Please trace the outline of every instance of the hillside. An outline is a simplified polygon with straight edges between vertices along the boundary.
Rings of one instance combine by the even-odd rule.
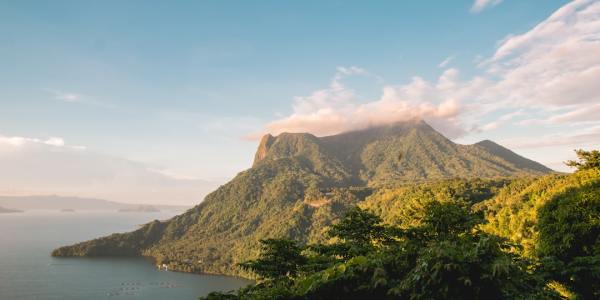
[[[230,292],[214,292],[200,299],[212,300],[241,299],[599,299],[600,295],[600,171],[597,159],[593,164],[581,165],[574,174],[553,174],[545,176],[516,179],[504,182],[452,180],[386,189],[373,194],[330,227],[327,235],[332,238],[324,243],[301,244],[289,239],[262,240],[262,251],[257,257],[242,264],[244,268],[253,271],[259,278],[259,283]]]
[[[117,234],[57,249],[52,254],[56,256],[144,255],[155,257],[159,262],[169,264],[171,269],[184,271],[247,275],[236,264],[258,254],[259,239],[271,237],[289,237],[305,242],[323,241],[326,228],[353,206],[371,201],[385,189],[404,187],[416,183],[414,194],[419,195],[433,189],[440,193],[450,193],[450,197],[461,197],[469,193],[476,202],[491,198],[499,188],[510,182],[506,177],[538,175],[552,171],[541,165],[517,156],[508,150],[492,152],[482,145],[458,145],[439,134],[424,122],[398,124],[320,138],[307,133],[297,134],[285,133],[275,137],[268,135],[261,140],[253,167],[240,173],[232,180],[207,196],[202,203],[182,214],[164,222],[154,221],[131,233]],[[438,188],[434,185],[441,180],[445,180]]]
[[[543,242],[544,236],[539,231],[539,222],[544,220],[549,212],[572,209],[569,213],[564,211],[555,219],[551,220],[555,233],[560,232],[569,227],[583,226],[576,222],[588,222],[600,227],[600,169],[595,168],[566,175],[554,174],[534,179],[519,180],[514,182],[499,192],[497,196],[477,205],[478,209],[484,211],[489,222],[484,228],[488,232],[504,237],[523,246],[522,254],[528,257],[532,257],[544,247]],[[586,241],[575,241],[572,236],[560,233],[562,239],[561,243],[567,243],[571,244],[587,242],[591,244],[596,244],[595,249],[600,252],[600,241],[597,236]],[[575,230],[584,231],[583,227]],[[596,230],[596,235],[600,232]]]
[[[600,206],[600,169],[592,169],[571,174],[550,174],[543,176],[490,181],[484,180],[452,180],[386,189],[381,189],[359,204],[361,208],[374,212],[382,218],[384,222],[406,228],[418,226],[423,213],[423,207],[432,201],[449,202],[458,200],[470,203],[475,211],[483,212],[487,223],[481,228],[486,232],[506,238],[517,244],[522,246],[521,255],[531,258],[539,251],[540,235],[538,223],[546,210],[557,210],[561,206],[572,205],[577,202],[582,202],[580,207],[572,207],[579,212],[590,216],[590,222],[600,226],[598,218]],[[554,220],[557,226],[575,226],[574,220]],[[563,242],[575,242],[565,235]],[[577,221],[584,222],[586,218],[581,218]],[[589,199],[583,200],[585,195],[589,195]],[[591,244],[600,242],[592,239]]]

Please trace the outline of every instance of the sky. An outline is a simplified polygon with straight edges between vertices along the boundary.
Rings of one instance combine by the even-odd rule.
[[[574,157],[573,148],[599,148],[600,139],[600,1],[473,0],[453,1],[19,1],[0,1],[0,194],[55,194],[105,198],[124,202],[190,204],[200,202],[204,195],[250,166],[259,138],[264,133],[307,132],[320,136],[421,117],[452,140],[466,145],[488,138],[559,171],[568,171],[561,162]]]

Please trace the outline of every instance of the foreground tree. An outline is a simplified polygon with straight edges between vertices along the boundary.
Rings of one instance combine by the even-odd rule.
[[[299,271],[300,267],[306,264],[307,260],[301,253],[304,247],[299,246],[295,241],[286,239],[268,239],[260,241],[262,245],[262,249],[259,259],[249,261],[240,264],[241,267],[257,274],[261,279],[272,280],[295,277]]]
[[[553,298],[553,294],[545,289],[545,284],[542,277],[531,271],[531,264],[510,252],[515,246],[505,239],[482,232],[476,226],[484,221],[480,215],[472,213],[466,204],[461,202],[453,203],[432,202],[426,205],[423,225],[408,231],[409,236],[408,243],[420,243],[420,247],[409,247],[406,252],[408,267],[404,274],[399,274],[398,283],[391,287],[388,293],[402,299],[515,299],[519,298],[542,299]]]
[[[358,207],[355,207],[346,213],[346,215],[336,224],[332,225],[327,235],[337,241],[330,245],[313,245],[312,250],[330,255],[338,256],[346,260],[356,256],[366,255],[374,251],[378,245],[388,239],[387,228],[383,225],[380,217]]]
[[[596,150],[586,151],[582,149],[577,149],[579,150],[575,150],[578,160],[569,160],[564,163],[568,166],[577,168],[577,171],[590,169],[595,168],[600,168],[600,151]]]
[[[543,268],[548,278],[564,285],[579,299],[600,299],[600,188],[597,184],[584,187],[576,191],[568,191],[549,202],[540,209],[538,219],[539,239],[536,247],[537,255],[541,259]]]

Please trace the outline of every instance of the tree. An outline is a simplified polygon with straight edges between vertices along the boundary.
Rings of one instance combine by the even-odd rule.
[[[595,168],[600,168],[600,151],[596,150],[586,151],[582,149],[575,150],[575,151],[579,161],[573,160],[569,160],[564,163],[570,167],[575,167],[578,171],[590,169]]]
[[[456,236],[462,233],[468,232],[483,221],[482,217],[470,211],[466,203],[456,202],[441,203],[436,201],[425,204],[425,214],[423,220],[422,219],[423,225],[419,228],[428,232],[426,233],[432,237],[430,238],[443,238],[449,236]]]
[[[509,251],[514,247],[507,239],[481,232],[476,226],[482,222],[481,216],[472,212],[466,204],[460,201],[442,203],[436,201],[426,204],[422,225],[408,231],[408,242],[418,247],[403,247],[407,253],[403,257],[410,257],[408,269],[398,276],[402,279],[390,289],[390,293],[402,299],[513,299],[517,298],[546,299],[552,297],[552,293],[545,290],[545,283],[539,273],[529,272],[530,264]]]
[[[538,222],[539,238],[536,249],[548,278],[559,282],[564,285],[581,299],[600,299],[600,247],[600,186],[589,186],[576,190],[572,190],[565,193],[545,204],[538,212]]]
[[[382,220],[379,216],[357,207],[347,212],[345,216],[338,223],[333,225],[329,231],[329,235],[338,239],[342,242],[334,246],[338,253],[337,254],[347,259],[355,256],[364,255],[374,250],[374,243],[380,242],[384,240],[386,236],[386,227],[382,225]]]
[[[262,249],[259,259],[249,261],[239,264],[243,268],[252,271],[264,279],[273,280],[296,276],[301,266],[306,265],[306,258],[301,254],[303,247],[299,246],[295,241],[286,239],[268,239],[260,241],[262,245]]]

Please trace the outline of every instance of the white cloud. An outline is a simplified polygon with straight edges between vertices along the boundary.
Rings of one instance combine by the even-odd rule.
[[[64,139],[56,137],[52,137],[48,139],[47,139],[44,143],[48,145],[56,146],[57,147],[61,147],[65,145]]]
[[[354,75],[368,75],[369,73],[364,69],[359,67],[353,66],[349,67],[338,67],[336,76],[340,79],[345,76]]]
[[[438,67],[441,68],[445,68],[454,58],[454,56],[450,56],[446,58],[438,64]]]
[[[66,145],[63,138],[57,137],[50,137],[46,139],[33,138],[16,136],[6,136],[0,135],[0,151],[4,145],[5,150],[6,146],[13,147],[24,147],[30,144],[37,144],[56,147],[68,147],[74,149],[83,149],[86,147],[78,146]]]
[[[574,149],[584,145],[588,145],[598,147],[600,140],[600,126],[595,126],[593,127],[585,128],[575,131],[571,130],[567,131],[563,131],[558,133],[545,135],[537,137],[533,136],[532,137],[508,139],[502,141],[503,144],[516,149],[523,149],[538,148],[558,146],[569,146]]]
[[[558,114],[548,118],[548,121],[555,124],[560,123],[572,123],[581,122],[600,121],[600,103],[595,105],[587,106],[583,106],[577,109],[575,109],[563,114]]]
[[[75,103],[80,103],[84,102],[84,96],[80,94],[71,92],[66,92],[58,90],[50,89],[46,89],[46,91],[52,94],[54,99],[66,102]]]
[[[496,129],[510,121],[520,116],[524,115],[524,111],[522,110],[517,110],[503,115],[495,120],[482,126],[480,129],[484,131]]]
[[[63,93],[65,94],[60,94],[56,96],[57,99],[66,101],[67,102],[80,102],[82,99],[82,95],[73,93]]]
[[[350,73],[347,68],[339,68],[328,88],[315,91],[311,95],[303,97],[296,97],[293,107],[293,113],[288,116],[267,124],[266,131],[275,134],[283,132],[310,132],[317,135],[329,135],[351,130],[365,128],[371,126],[411,120],[427,119],[434,125],[439,125],[439,129],[452,137],[463,133],[457,116],[461,108],[459,98],[447,97],[446,90],[461,90],[457,80],[458,70],[450,69],[444,72],[436,84],[432,85],[419,77],[415,77],[409,84],[396,86],[384,86],[380,99],[366,103],[360,103],[355,92],[344,85],[343,80],[347,76],[369,74],[362,69],[354,67]],[[423,101],[426,97],[430,101]]]
[[[578,108],[568,108],[564,113],[563,110],[558,110],[553,114],[545,118],[538,118],[526,119],[517,123],[520,125],[550,125],[573,124],[581,124],[600,123],[600,104],[593,104],[591,105],[582,105]]]
[[[500,79],[490,92],[494,98],[502,98],[513,105],[539,105],[559,107],[600,102],[600,89],[596,86],[600,76],[600,18],[600,2],[583,1],[572,1],[558,10],[548,18],[524,34],[509,36],[501,42],[494,55],[482,64],[490,75]]]
[[[85,104],[104,108],[108,108],[113,109],[117,107],[116,105],[102,101],[97,100],[92,97],[77,93],[71,92],[67,92],[59,90],[51,89],[46,89],[44,90],[52,94],[54,99],[69,103]]]
[[[478,13],[487,8],[493,7],[501,3],[503,1],[501,0],[475,0],[470,10],[473,13]]]

